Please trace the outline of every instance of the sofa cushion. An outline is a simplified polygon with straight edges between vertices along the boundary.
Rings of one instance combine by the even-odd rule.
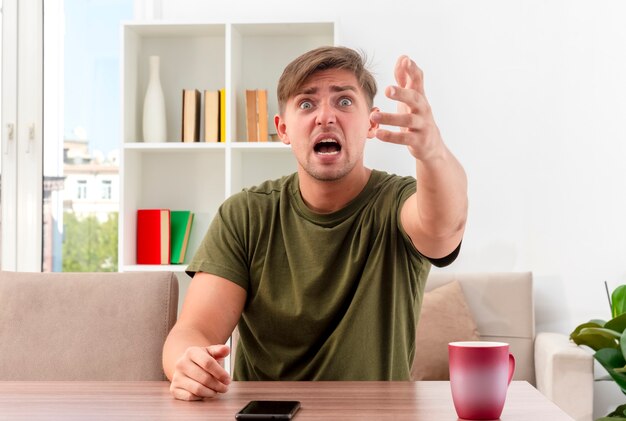
[[[425,293],[423,300],[420,316],[416,332],[416,349],[411,374],[412,380],[449,380],[448,357],[448,343],[455,341],[467,341],[480,339],[476,323],[468,306],[461,286],[458,281],[454,281]]]
[[[510,344],[510,352],[516,357],[516,369],[512,380],[524,380],[534,385],[535,381],[534,342],[535,333],[533,287],[533,278],[531,272],[491,272],[457,273],[445,271],[431,271],[426,284],[427,292],[450,282],[458,281],[463,291],[466,301],[480,332],[481,340],[506,342]]]

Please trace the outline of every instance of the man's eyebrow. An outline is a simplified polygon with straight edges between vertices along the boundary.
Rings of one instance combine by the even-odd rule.
[[[358,92],[357,88],[355,86],[349,85],[332,85],[331,87],[331,91],[336,92],[341,92],[350,90],[351,91]]]
[[[313,87],[308,87],[310,88],[301,89],[296,92],[294,96],[301,95],[311,95],[317,93],[318,89],[319,88]]]
[[[338,92],[351,91],[358,92],[357,87],[350,85],[331,85],[329,89],[333,92]],[[312,95],[318,92],[318,87],[310,87],[297,91],[294,96],[301,95]]]

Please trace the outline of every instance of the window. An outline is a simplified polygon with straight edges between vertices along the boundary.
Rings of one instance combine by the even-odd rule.
[[[0,0],[1,82],[0,87],[2,123],[0,134],[0,241],[1,269],[30,271],[97,270],[117,270],[117,200],[119,179],[117,162],[119,138],[119,96],[120,22],[133,19],[133,11],[146,12],[152,4],[160,5],[160,0]],[[109,200],[99,199],[106,192],[89,192],[89,188],[99,189],[101,184],[97,175],[103,168],[110,183]],[[95,255],[86,256],[72,255],[75,250],[91,250]],[[81,206],[75,206],[79,194],[81,198]],[[79,187],[76,180],[83,180],[85,185]],[[96,262],[91,267],[84,264],[88,261]],[[96,199],[90,204],[88,198]]]
[[[105,200],[111,200],[112,194],[111,196],[112,191],[111,184],[112,184],[111,180],[104,180],[103,179],[102,184],[101,198]]]
[[[0,159],[0,256],[2,256],[2,204],[2,159]],[[2,69],[2,43],[3,45],[2,39],[3,29],[2,21],[4,20],[1,5],[0,7],[0,69]],[[3,137],[0,137],[0,151],[4,150],[3,141]],[[2,98],[2,83],[0,83],[0,98]]]
[[[2,216],[2,270],[36,270],[41,267],[42,217],[42,152],[41,148],[42,130],[42,37],[42,0],[2,0],[2,108],[1,152],[2,168],[1,210]]]
[[[44,128],[44,185],[54,190],[44,192],[48,200],[43,219],[52,225],[44,236],[43,250],[44,258],[43,271],[117,271],[117,228],[119,201],[117,184],[119,180],[118,152],[120,141],[120,61],[121,57],[120,22],[133,18],[134,0],[44,0],[45,7],[44,20]],[[50,180],[58,180],[57,184],[45,183]]]
[[[78,180],[77,182],[76,199],[87,199],[87,181],[85,180]]]

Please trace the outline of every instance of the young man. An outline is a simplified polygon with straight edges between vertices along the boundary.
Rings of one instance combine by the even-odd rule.
[[[209,398],[227,391],[231,379],[219,363],[230,351],[224,344],[237,324],[240,334],[234,378],[241,380],[408,380],[415,348],[415,330],[430,264],[444,265],[453,261],[459,250],[467,213],[466,176],[461,166],[443,143],[424,93],[422,72],[406,55],[399,58],[394,69],[397,85],[386,88],[386,96],[398,102],[398,113],[384,113],[372,106],[377,86],[359,54],[345,47],[323,47],[302,55],[287,66],[278,83],[279,115],[275,116],[276,131],[284,143],[290,144],[298,163],[298,173],[237,193],[222,204],[201,246],[188,268],[193,277],[182,311],[164,346],[163,363],[174,397],[185,400]],[[416,178],[395,176],[364,167],[363,152],[367,139],[376,137],[387,142],[405,145],[416,161]],[[401,128],[398,132],[380,129],[380,123]]]

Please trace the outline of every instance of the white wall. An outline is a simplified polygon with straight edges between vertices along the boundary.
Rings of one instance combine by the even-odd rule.
[[[535,280],[537,330],[568,333],[579,323],[592,318],[610,318],[603,282],[608,280],[610,289],[626,281],[626,50],[626,1],[567,0],[481,1],[455,0],[340,1],[318,0],[313,2],[266,0],[242,1],[162,0],[162,18],[167,20],[264,21],[336,20],[340,44],[365,50],[369,55],[381,89],[393,82],[393,65],[398,55],[407,53],[424,69],[426,92],[446,142],[462,162],[469,176],[470,215],[461,255],[450,271],[533,271]],[[403,148],[371,141],[366,159],[370,166],[402,174],[413,174],[413,161]],[[379,94],[378,105],[389,111],[395,107]]]

